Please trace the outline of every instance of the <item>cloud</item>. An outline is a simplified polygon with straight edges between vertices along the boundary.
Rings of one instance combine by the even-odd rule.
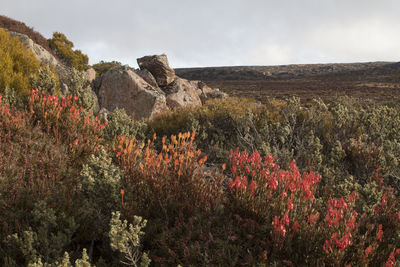
[[[400,18],[397,13],[400,8],[400,2],[396,0],[284,0],[280,1],[264,0],[205,0],[201,1],[165,0],[144,1],[134,0],[116,0],[112,2],[103,0],[75,0],[65,1],[43,0],[2,0],[2,12],[6,15],[26,23],[48,37],[55,31],[64,32],[76,47],[89,55],[90,63],[95,63],[101,60],[116,60],[136,67],[136,58],[149,54],[167,53],[172,67],[274,64],[386,60],[399,60],[399,34]]]
[[[399,60],[400,56],[400,36],[398,33],[400,23],[387,22],[377,19],[370,19],[366,20],[354,21],[345,25],[335,24],[334,23],[315,28],[309,35],[309,42],[315,50],[317,54],[323,55],[327,60],[331,59],[335,59],[342,62],[363,61],[384,61]]]

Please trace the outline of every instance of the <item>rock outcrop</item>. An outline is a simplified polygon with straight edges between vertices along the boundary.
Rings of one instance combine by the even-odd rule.
[[[45,49],[41,46],[37,44],[27,36],[27,35],[15,32],[9,31],[10,36],[13,37],[18,37],[20,41],[24,44],[26,48],[31,49],[34,54],[39,61],[45,64],[48,64],[54,67],[55,67],[60,64],[56,58]]]
[[[20,41],[24,44],[27,49],[31,49],[37,59],[43,64],[48,64],[54,68],[59,78],[61,83],[67,83],[71,72],[70,68],[69,68],[60,62],[50,53],[46,49],[41,46],[37,44],[31,39],[27,35],[15,32],[8,31],[11,37],[18,37]]]
[[[137,62],[141,70],[145,69],[147,70],[153,75],[157,82],[158,86],[162,87],[166,86],[170,84],[174,81],[175,75],[175,74],[174,70],[169,67],[167,56],[164,54],[161,55],[147,56],[140,58],[137,59]]]
[[[166,99],[168,107],[171,108],[180,107],[189,105],[196,106],[201,106],[202,104],[201,100],[198,93],[197,88],[192,85],[189,81],[175,76],[175,80],[168,86],[163,88],[163,89],[166,94]]]
[[[226,98],[228,95],[225,93],[216,88],[216,89],[211,88],[201,81],[195,81],[190,81],[190,83],[195,87],[198,94],[203,104],[204,104],[207,99],[214,98]]]
[[[116,108],[124,108],[127,114],[132,116],[134,119],[139,120],[143,118],[150,118],[159,113],[168,109],[166,103],[166,98],[164,94],[151,86],[146,81],[133,71],[126,67],[121,67],[119,68],[114,68],[106,72],[101,78],[98,93],[99,101],[102,108],[112,111]]]
[[[176,76],[168,64],[166,55],[147,56],[137,59],[141,70],[134,70],[126,66],[111,69],[101,76],[96,78],[92,83],[95,91],[99,97],[100,107],[112,111],[116,108],[124,108],[128,115],[133,115],[134,119],[150,118],[159,113],[166,110],[186,106],[201,106],[208,98],[222,98],[226,96],[223,92],[209,87],[203,82],[199,81],[190,81]]]

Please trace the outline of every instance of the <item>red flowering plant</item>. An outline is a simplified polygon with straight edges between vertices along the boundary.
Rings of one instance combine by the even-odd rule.
[[[66,206],[70,206],[75,193],[72,186],[78,183],[72,173],[81,171],[71,167],[73,163],[66,150],[66,145],[57,144],[52,134],[45,132],[37,123],[33,122],[31,111],[17,109],[3,102],[3,98],[0,94],[0,197],[0,219],[3,228],[0,232],[0,236],[25,231],[29,225],[29,214],[32,210],[35,203],[48,200],[51,205],[65,212]]]
[[[385,267],[395,267],[400,266],[400,249],[396,249],[391,252],[386,262]]]
[[[400,204],[396,195],[391,187],[385,186],[383,184],[376,190],[380,190],[382,194],[378,201],[373,207],[373,213],[369,216],[363,215],[360,224],[367,230],[360,243],[365,243],[363,257],[360,261],[367,263],[370,265],[377,265],[383,263],[389,253],[392,258],[396,255],[396,253],[392,254],[395,249],[397,252],[400,247]]]
[[[262,159],[257,151],[251,154],[245,151],[230,152],[228,167],[230,177],[227,186],[227,192],[229,200],[226,206],[242,221],[252,220],[259,225],[256,231],[252,230],[252,235],[256,235],[248,249],[258,255],[258,261],[265,262],[267,258],[269,262],[286,260],[287,261],[315,265],[323,262],[335,265],[358,264],[376,264],[384,262],[391,250],[398,245],[390,245],[389,237],[385,235],[385,229],[392,228],[395,232],[399,232],[399,221],[398,202],[396,197],[388,188],[382,196],[382,200],[375,207],[375,215],[368,216],[359,214],[359,208],[356,204],[357,196],[356,190],[346,196],[334,198],[326,193],[316,199],[315,195],[321,176],[312,172],[300,173],[294,161],[290,164],[289,170],[282,170],[275,162],[273,156],[268,155]],[[247,231],[242,226],[240,231]],[[396,239],[395,244],[400,240]]]
[[[353,244],[353,238],[358,234],[359,220],[359,216],[355,209],[356,192],[354,191],[345,199],[344,197],[336,198],[329,197],[327,208],[326,215],[323,221],[321,221],[321,229],[326,239],[322,247],[326,258],[326,262],[332,262],[339,265],[344,264],[344,259],[349,246]]]
[[[69,145],[70,150],[78,157],[89,155],[98,149],[102,141],[100,137],[102,132],[106,125],[101,123],[99,119],[91,114],[84,111],[82,107],[77,105],[78,96],[65,96],[59,97],[55,95],[50,95],[37,89],[30,92],[29,105],[29,109],[32,122],[38,125],[46,132],[54,137],[56,141]]]
[[[228,205],[234,213],[238,213],[242,217],[252,218],[262,224],[265,229],[261,235],[265,235],[264,239],[271,243],[265,246],[267,255],[285,253],[290,253],[288,249],[288,245],[294,237],[299,238],[302,236],[307,240],[306,235],[317,222],[320,214],[317,212],[314,194],[321,176],[313,172],[300,173],[295,161],[292,161],[288,170],[282,170],[279,166],[272,155],[267,155],[263,159],[257,151],[251,154],[246,151],[239,151],[238,148],[235,152],[231,151],[228,165],[230,172],[230,177],[228,183],[228,191],[229,201]]]

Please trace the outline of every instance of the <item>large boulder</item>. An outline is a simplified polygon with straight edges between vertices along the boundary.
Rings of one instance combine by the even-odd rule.
[[[151,118],[155,115],[163,111],[168,110],[166,103],[166,99],[164,94],[150,85],[130,68],[126,67],[112,68],[104,74],[99,81],[100,85],[98,91],[99,100],[101,108],[105,108],[108,110],[112,111],[116,108],[124,108],[127,114],[138,120],[145,118]]]
[[[192,85],[188,80],[180,78],[176,76],[175,80],[168,86],[163,88],[166,94],[166,99],[168,107],[172,108],[186,106],[190,105],[195,106],[201,106],[202,103],[197,91],[197,88]]]
[[[138,64],[141,70],[145,69],[147,70],[153,75],[157,82],[158,86],[162,87],[166,86],[170,84],[174,81],[175,75],[175,74],[174,70],[169,67],[167,56],[164,54],[161,55],[147,56],[140,58],[137,59]]]

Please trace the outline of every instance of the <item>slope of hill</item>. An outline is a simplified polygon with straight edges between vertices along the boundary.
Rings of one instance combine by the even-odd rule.
[[[37,44],[41,46],[54,56],[56,57],[56,56],[50,47],[47,40],[43,35],[36,31],[32,28],[28,26],[24,23],[5,16],[0,15],[0,28],[3,28],[9,31],[25,34]]]

